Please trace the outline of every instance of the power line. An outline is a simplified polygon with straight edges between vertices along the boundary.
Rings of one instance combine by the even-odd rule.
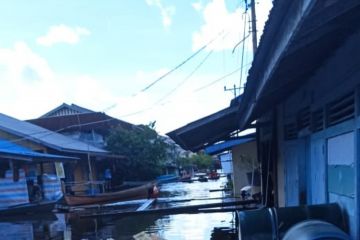
[[[140,91],[140,92],[144,92],[149,89],[157,83],[169,75],[176,70],[182,66],[197,55],[207,47],[213,42],[220,36],[224,34],[224,31],[221,31],[221,32],[217,34],[215,38],[214,38],[204,45],[194,53],[179,64],[173,68],[169,71],[164,74],[151,83]]]
[[[236,44],[233,49],[232,52],[233,54],[235,52],[236,48],[248,38],[252,35],[250,33],[247,35]]]
[[[127,114],[120,116],[121,117],[126,117],[135,115],[140,114],[149,110],[160,103],[174,92],[186,82],[204,63],[210,56],[213,52],[215,50],[211,50],[206,56],[195,68],[185,79],[172,90],[167,94],[156,102],[151,106],[138,111]],[[193,54],[178,65],[166,73],[161,76],[143,89],[139,92],[144,92],[163,79],[182,66],[190,60],[197,55],[211,44],[218,38],[222,35],[225,35],[225,38],[228,34],[229,33],[224,34],[224,31],[222,31],[217,34],[217,36],[212,39],[206,44],[199,49]],[[135,96],[136,94],[132,95]]]
[[[139,114],[147,111],[153,108],[155,106],[150,106],[148,107],[135,112],[130,113],[123,115],[119,116],[122,118],[123,117],[127,117]]]
[[[24,140],[30,140],[34,137],[36,136],[41,139],[42,138],[55,134],[60,134],[59,132],[66,130],[71,128],[78,127],[86,126],[94,124],[107,122],[115,120],[113,119],[115,118],[111,118],[109,119],[108,119],[96,121],[80,124],[75,124],[56,130],[51,130],[45,129],[42,131],[34,132],[30,134],[26,134],[26,136],[17,138],[13,140],[9,140],[9,142],[13,142],[14,143]],[[62,133],[61,135],[66,137],[68,137],[64,135]],[[77,140],[78,141],[82,142],[83,141]],[[31,124],[33,123],[28,123]],[[72,142],[75,140],[71,141]]]
[[[226,78],[238,72],[239,71],[240,71],[245,67],[246,67],[251,64],[251,62],[247,64],[238,68],[231,72],[211,82],[205,85],[194,90],[193,92],[197,92],[205,89]]]
[[[244,39],[242,48],[241,61],[241,68],[243,68],[244,60],[245,45],[245,41]],[[239,86],[241,89],[242,84],[243,70],[240,71],[240,77]],[[245,13],[244,28],[243,32],[243,36],[245,36],[246,28],[246,21],[247,13]],[[240,91],[239,89],[239,93],[240,95]],[[250,36],[250,35],[251,34],[247,35]]]
[[[194,74],[206,61],[211,55],[214,51],[215,50],[211,50],[204,58],[194,69],[189,75],[185,77],[183,81],[182,81],[174,88],[167,94],[157,101],[155,104],[156,105],[160,103],[169,96],[173,93],[188,81]]]
[[[9,142],[18,142],[20,141],[29,139],[30,140],[34,137],[38,135],[39,135],[38,138],[43,138],[49,136],[49,135],[58,134],[63,131],[69,129],[77,127],[81,127],[99,123],[103,123],[113,121],[114,119],[115,118],[111,118],[107,119],[96,121],[79,124],[75,124],[56,130],[51,130],[45,129],[42,131],[34,132],[30,134],[27,134],[27,136],[21,137],[13,140],[9,140]],[[193,92],[197,92],[202,90],[232,75],[241,70],[241,67],[219,78],[204,86],[194,90]],[[128,114],[119,117],[121,117],[135,115],[151,109],[153,106],[152,107]],[[210,55],[210,53],[203,59],[202,64],[197,65],[197,69],[203,64]],[[251,62],[247,64],[242,67],[245,67],[251,64]],[[75,141],[76,140],[72,140],[71,142]],[[196,72],[194,70],[192,73]]]
[[[168,97],[184,84],[185,84],[185,82],[189,80],[193,75],[206,61],[214,51],[215,50],[211,50],[198,65],[194,68],[192,72],[185,77],[178,85],[165,95],[149,107],[127,114],[120,116],[121,117],[126,117],[135,115],[140,114],[149,110],[162,103],[161,102]]]

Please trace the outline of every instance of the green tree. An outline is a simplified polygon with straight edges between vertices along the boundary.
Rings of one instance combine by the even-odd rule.
[[[197,153],[192,155],[192,156],[184,158],[179,159],[179,165],[184,166],[182,167],[191,166],[189,165],[195,166],[199,169],[207,169],[211,168],[213,164],[213,160],[211,156],[208,155],[203,153],[204,152],[201,152]]]
[[[128,158],[119,162],[117,168],[117,174],[121,174],[122,179],[127,180],[151,180],[160,175],[165,160],[166,152],[166,145],[154,129],[154,124],[150,126],[141,125],[138,129],[132,130],[128,130],[121,128],[114,129],[107,139],[107,150],[115,154],[123,155]]]

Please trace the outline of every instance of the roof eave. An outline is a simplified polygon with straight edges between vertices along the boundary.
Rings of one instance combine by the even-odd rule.
[[[274,2],[274,6],[270,13],[269,19],[265,26],[263,35],[261,39],[259,47],[255,55],[253,63],[250,69],[244,93],[243,102],[240,106],[241,117],[239,123],[239,128],[242,130],[246,129],[254,119],[251,118],[256,101],[261,94],[266,84],[271,77],[274,70],[279,62],[281,57],[290,44],[291,40],[299,26],[318,0],[302,0],[300,1],[278,1]],[[282,26],[287,26],[280,31],[278,30]],[[272,43],[277,43],[277,47],[273,47]],[[282,14],[279,13],[286,13],[286,17]]]

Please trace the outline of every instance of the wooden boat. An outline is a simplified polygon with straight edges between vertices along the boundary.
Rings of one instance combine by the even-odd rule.
[[[181,176],[181,177],[177,180],[181,182],[185,182],[192,183],[193,182],[192,178],[192,174],[188,173],[185,171],[184,171]]]
[[[208,179],[213,180],[218,180],[220,178],[220,174],[215,171],[213,171],[209,173]]]
[[[154,183],[148,183],[143,185],[113,192],[109,192],[94,194],[88,195],[90,194],[81,194],[83,195],[77,194],[73,195],[69,194],[65,194],[64,197],[67,204],[71,206],[80,205],[84,205],[104,203],[120,201],[125,201],[138,199],[155,198],[157,197],[159,191]]]
[[[162,175],[156,178],[158,184],[160,184],[174,182],[178,180],[178,176],[174,174],[168,174],[166,175]]]
[[[196,176],[194,177],[197,177],[197,180],[200,182],[207,182],[208,180],[207,175],[206,177],[206,173],[198,173],[194,175]]]
[[[180,180],[177,181],[191,183],[193,182],[191,175],[187,175],[189,176],[184,176],[178,179]]]
[[[199,176],[198,179],[199,182],[208,182],[208,178],[205,176]]]
[[[5,208],[0,209],[0,216],[18,215],[22,215],[26,214],[27,215],[37,213],[35,214],[43,213],[47,212],[48,213],[52,211],[53,210],[55,205],[59,200],[55,200],[51,201],[50,200],[48,201],[42,201],[34,203],[28,203],[16,205]]]

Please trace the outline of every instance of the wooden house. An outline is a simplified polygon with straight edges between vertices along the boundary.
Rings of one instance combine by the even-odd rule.
[[[262,203],[267,206],[284,207],[319,204],[337,203],[341,207],[351,239],[358,239],[360,235],[360,180],[359,148],[360,110],[360,2],[356,0],[303,0],[297,1],[275,0],[250,70],[243,96],[237,110],[236,128],[243,130],[256,127],[257,156],[261,166]],[[194,142],[182,128],[170,134],[185,146]],[[233,123],[221,122],[226,125],[218,127],[223,134],[228,133]],[[214,142],[211,135],[201,142]]]
[[[72,138],[102,149],[106,149],[106,138],[114,128],[122,128],[128,130],[141,131],[141,127],[119,119],[110,116],[102,112],[96,112],[79,106],[74,104],[69,105],[69,104],[64,103],[40,117],[36,119],[27,120],[31,123],[47,129],[53,131],[57,132]],[[176,158],[184,154],[184,151],[180,148],[167,137],[159,136],[168,146],[166,165],[164,168],[164,174],[177,174]],[[96,167],[101,173],[107,168],[113,169],[113,175],[116,175],[116,171],[117,161],[124,161],[124,157],[113,156],[110,161],[96,161]],[[115,179],[115,184],[118,184]]]
[[[105,139],[111,131],[113,129],[119,127],[130,130],[139,128],[136,125],[114,118],[102,112],[96,112],[73,104],[69,105],[64,103],[51,111],[36,119],[27,120],[31,123],[47,129],[53,131],[57,132],[77,140],[87,143],[96,147],[104,149],[105,147]]]
[[[360,235],[360,186],[359,149],[360,69],[360,2],[356,0],[347,0],[343,1],[333,0],[316,1],[304,0],[298,1],[276,0],[272,9],[249,73],[245,90],[239,110],[239,129],[245,129],[251,126],[256,126],[257,134],[258,156],[262,166],[263,202],[270,206],[294,206],[338,202],[345,214],[352,239],[358,239]]]
[[[247,173],[251,172],[253,176],[254,169],[248,163],[254,163],[254,166],[258,165],[257,154],[257,148],[255,138],[255,134],[248,134],[241,136],[238,135],[239,124],[239,119],[238,114],[239,104],[241,100],[241,95],[231,101],[230,106],[210,115],[197,120],[166,134],[170,137],[184,149],[196,152],[203,148],[208,155],[218,155],[219,158],[228,157],[227,161],[231,161],[232,167],[232,173],[230,174],[233,181],[233,192],[236,197],[240,197],[242,188],[253,183],[248,181]]]
[[[76,162],[72,161],[64,164],[65,174],[65,180],[68,182],[85,182],[95,180],[97,179],[97,170],[94,166],[96,161],[104,161],[110,157],[107,151],[93,146],[89,144],[67,137],[63,135],[24,121],[19,120],[0,113],[0,138],[10,141],[39,153],[60,155],[80,159]],[[45,173],[46,172],[55,174],[56,172],[55,164],[52,161],[41,163],[41,167]]]
[[[252,186],[253,188],[252,194],[258,192],[259,183],[258,174],[258,170],[259,164],[257,158],[257,150],[256,143],[255,134],[251,133],[246,135],[233,137],[232,139],[225,140],[209,146],[205,148],[205,153],[212,155],[216,155],[221,159],[222,167],[224,172],[224,165],[231,165],[227,168],[231,168],[231,175],[233,183],[233,193],[235,197],[242,197],[242,189],[247,186]]]
[[[50,168],[44,168],[45,164],[59,165],[64,162],[75,161],[78,159],[77,158],[58,155],[35,152],[28,148],[16,144],[16,141],[11,141],[0,139],[0,214],[4,214],[4,211],[9,211],[8,208],[21,205],[22,206],[27,206],[34,202],[43,202],[56,201],[62,197],[61,184],[58,177],[58,174]],[[24,214],[26,209],[21,209]],[[42,208],[36,209],[41,210]]]

